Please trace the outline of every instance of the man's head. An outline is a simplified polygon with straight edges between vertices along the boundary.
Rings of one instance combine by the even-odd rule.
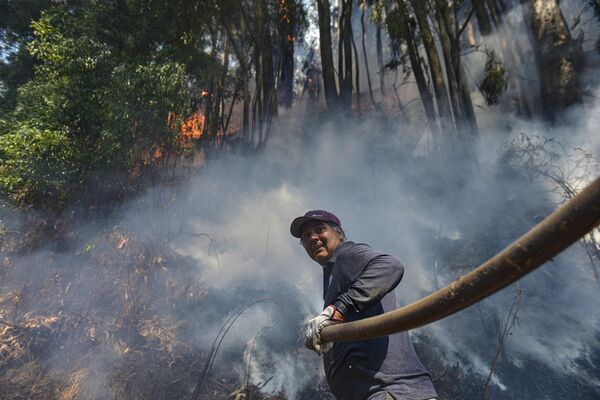
[[[321,210],[313,210],[307,212],[304,216],[294,219],[290,227],[290,231],[293,236],[299,238],[302,245],[310,258],[324,266],[334,253],[337,248],[345,239],[345,235],[339,220],[334,214]]]

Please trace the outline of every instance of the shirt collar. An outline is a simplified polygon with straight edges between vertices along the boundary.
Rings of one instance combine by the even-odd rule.
[[[336,262],[337,258],[338,255],[344,251],[354,243],[350,241],[344,241],[337,247],[334,253],[330,258],[328,261],[328,264],[332,265]]]

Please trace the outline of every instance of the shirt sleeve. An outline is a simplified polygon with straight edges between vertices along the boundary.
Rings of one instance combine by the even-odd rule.
[[[352,256],[357,258],[351,262],[358,262],[365,265],[357,276],[353,281],[345,292],[338,296],[334,304],[337,309],[346,317],[353,313],[362,311],[372,304],[377,302],[386,294],[394,289],[398,284],[402,278],[404,271],[404,267],[400,261],[394,257],[388,254],[377,252],[368,246],[364,245]]]

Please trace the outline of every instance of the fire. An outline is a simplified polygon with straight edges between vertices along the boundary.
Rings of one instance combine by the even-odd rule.
[[[292,23],[291,22],[290,15],[290,10],[286,3],[286,0],[279,0],[279,13],[281,16],[281,21],[284,21],[288,24]]]
[[[173,112],[169,112],[167,116],[167,128],[177,134],[176,140],[181,149],[192,149],[192,140],[199,140],[203,134],[205,123],[205,117],[201,112],[197,111],[190,116],[182,120],[180,116]],[[143,150],[141,156],[141,160],[144,165],[149,165],[162,158],[168,155],[170,146],[163,142],[154,144],[151,148]],[[125,244],[121,243],[119,248]]]
[[[201,112],[197,111],[187,118],[183,120],[180,128],[177,127],[179,119],[181,118],[174,113],[170,112],[167,119],[167,125],[170,129],[175,130],[179,130],[179,135],[181,140],[190,139],[200,139],[202,135],[204,130],[205,120],[205,116]],[[208,93],[204,91],[200,93]]]
[[[207,97],[209,94],[209,92],[204,90],[201,90],[200,92],[200,96],[203,97]]]
[[[203,114],[199,112],[196,112],[183,121],[181,128],[181,135],[184,137],[188,137],[192,139],[199,139],[202,135],[204,128],[205,118]]]

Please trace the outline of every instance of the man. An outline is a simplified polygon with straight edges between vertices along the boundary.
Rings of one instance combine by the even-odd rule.
[[[305,343],[308,348],[323,355],[324,367],[328,384],[336,398],[343,400],[417,400],[433,399],[437,396],[429,374],[417,357],[408,334],[404,332],[366,341],[325,343],[320,340],[320,332],[325,326],[362,319],[382,314],[396,308],[396,298],[393,290],[402,279],[404,266],[393,256],[376,251],[367,245],[347,241],[339,220],[334,214],[321,210],[313,210],[293,220],[290,228],[291,234],[299,239],[309,257],[322,266],[324,275],[323,283],[324,309],[322,313],[308,322],[305,335]]]

